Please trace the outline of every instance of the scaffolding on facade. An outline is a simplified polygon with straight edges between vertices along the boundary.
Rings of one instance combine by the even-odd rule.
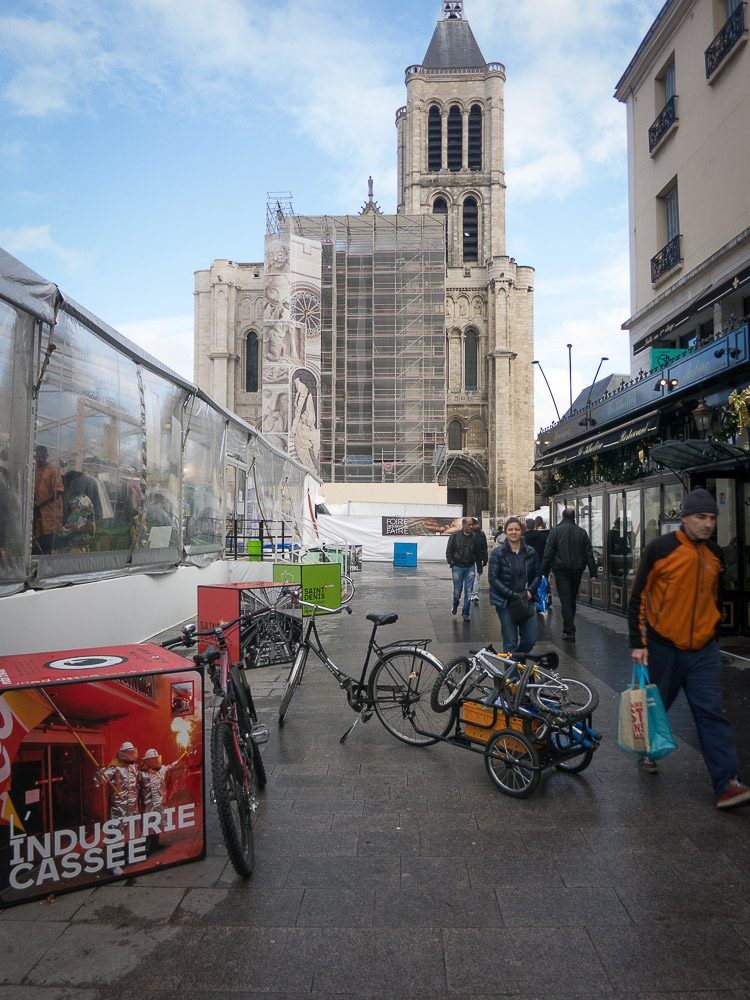
[[[266,231],[267,235],[280,234],[284,231],[289,229],[290,221],[294,219],[293,201],[291,192],[267,192],[266,211]]]
[[[322,243],[322,398],[321,473],[326,482],[435,482],[442,474],[442,464],[434,460],[445,442],[446,411],[445,300],[445,234],[442,220],[428,215],[408,216],[370,213],[359,216],[294,216],[293,232]]]

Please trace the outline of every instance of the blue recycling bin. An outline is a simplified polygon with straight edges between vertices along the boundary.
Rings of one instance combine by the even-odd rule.
[[[417,543],[413,542],[407,543],[395,542],[394,547],[393,566],[407,566],[416,567],[417,563]]]

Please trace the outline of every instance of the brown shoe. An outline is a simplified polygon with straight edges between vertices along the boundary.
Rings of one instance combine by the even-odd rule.
[[[464,616],[463,617],[463,621],[466,622],[470,622],[470,616],[466,615]]]
[[[638,760],[638,767],[641,772],[649,774],[658,774],[658,766],[656,761],[648,756],[640,756]]]

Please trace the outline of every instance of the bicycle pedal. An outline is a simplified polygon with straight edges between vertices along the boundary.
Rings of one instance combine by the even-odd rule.
[[[362,722],[368,722],[373,716],[373,709],[365,709],[361,714]]]
[[[269,732],[268,727],[262,724],[257,724],[252,728],[251,735],[252,739],[259,745],[267,742],[269,738]]]

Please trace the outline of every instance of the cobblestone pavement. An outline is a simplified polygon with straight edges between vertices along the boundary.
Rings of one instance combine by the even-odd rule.
[[[333,678],[312,659],[281,731],[275,723],[286,666],[253,671],[252,682],[260,713],[271,732],[263,751],[269,779],[256,822],[256,869],[250,880],[238,879],[228,864],[213,809],[208,805],[207,859],[0,912],[0,1000],[185,1000],[189,997],[303,1000],[490,998],[667,1000],[750,1000],[750,809],[717,813],[687,709],[676,704],[672,721],[681,747],[661,763],[658,777],[638,773],[634,756],[616,747],[617,693],[630,679],[624,621],[582,608],[576,647],[562,644],[558,610],[540,620],[538,650],[558,648],[563,672],[595,684],[601,696],[594,723],[606,736],[590,767],[580,775],[546,771],[537,792],[524,801],[503,796],[489,780],[481,756],[443,745],[418,750],[398,742],[374,719],[356,728],[344,746],[338,740],[354,717]],[[450,615],[451,587],[447,565],[428,564],[412,569],[367,563],[358,579],[352,617],[336,616],[320,626],[330,653],[339,664],[356,673],[370,635],[366,612],[398,611],[399,622],[384,629],[390,639],[426,637],[442,661],[499,636],[499,623],[484,591],[468,625]],[[748,761],[750,670],[727,668],[728,707]]]

